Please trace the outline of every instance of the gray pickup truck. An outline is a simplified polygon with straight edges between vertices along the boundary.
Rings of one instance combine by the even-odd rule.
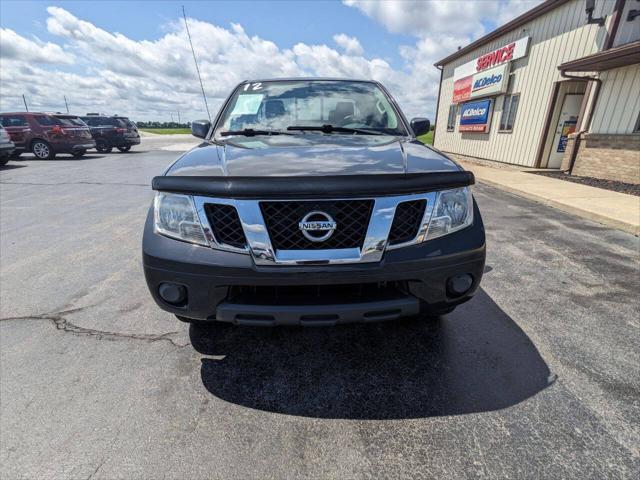
[[[234,89],[212,124],[207,121],[193,122],[192,133],[205,141],[170,165],[163,175],[153,178],[155,197],[146,220],[143,239],[143,262],[147,284],[157,304],[183,321],[200,324],[219,321],[242,325],[334,325],[348,322],[392,320],[406,315],[427,317],[445,314],[472,297],[482,278],[485,260],[485,232],[480,214],[471,192],[474,176],[440,152],[415,140],[430,129],[429,120],[418,118],[408,122],[387,90],[379,82],[336,79],[284,79],[243,82]]]

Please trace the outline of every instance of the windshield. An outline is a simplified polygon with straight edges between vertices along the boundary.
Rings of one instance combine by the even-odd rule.
[[[318,131],[337,134],[380,133],[391,135],[407,135],[396,111],[383,91],[375,83],[344,81],[274,81],[272,82],[249,82],[240,86],[236,91],[225,109],[217,125],[216,136],[223,137],[222,133],[241,132],[248,129],[263,132],[282,132],[310,131],[301,127],[319,127],[330,125],[339,129]]]

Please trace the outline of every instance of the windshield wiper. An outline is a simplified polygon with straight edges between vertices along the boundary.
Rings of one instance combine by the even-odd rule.
[[[302,126],[296,125],[287,127],[287,130],[292,131],[319,131],[325,133],[331,133],[335,132],[342,133],[353,133],[369,135],[383,135],[385,134],[379,131],[346,127],[334,126],[330,124],[326,124],[321,126]]]
[[[245,136],[268,135],[291,135],[293,134],[284,131],[274,130],[257,130],[249,128],[246,128],[242,130],[236,130],[224,131],[219,134],[222,136],[241,135]]]

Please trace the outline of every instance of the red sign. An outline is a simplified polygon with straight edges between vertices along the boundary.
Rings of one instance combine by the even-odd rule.
[[[459,125],[458,130],[461,132],[484,132],[488,129],[486,124],[481,124],[483,125]]]
[[[477,59],[476,67],[476,71],[481,71],[511,60],[513,57],[516,42],[514,42],[482,56]]]
[[[463,101],[470,98],[472,87],[473,76],[468,76],[455,81],[454,83],[453,102],[456,103]]]

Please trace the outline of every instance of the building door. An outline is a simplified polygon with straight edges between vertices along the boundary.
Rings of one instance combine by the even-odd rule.
[[[555,133],[547,166],[547,168],[560,168],[564,154],[567,145],[568,135],[576,131],[576,126],[581,105],[584,94],[566,94],[563,101]]]

